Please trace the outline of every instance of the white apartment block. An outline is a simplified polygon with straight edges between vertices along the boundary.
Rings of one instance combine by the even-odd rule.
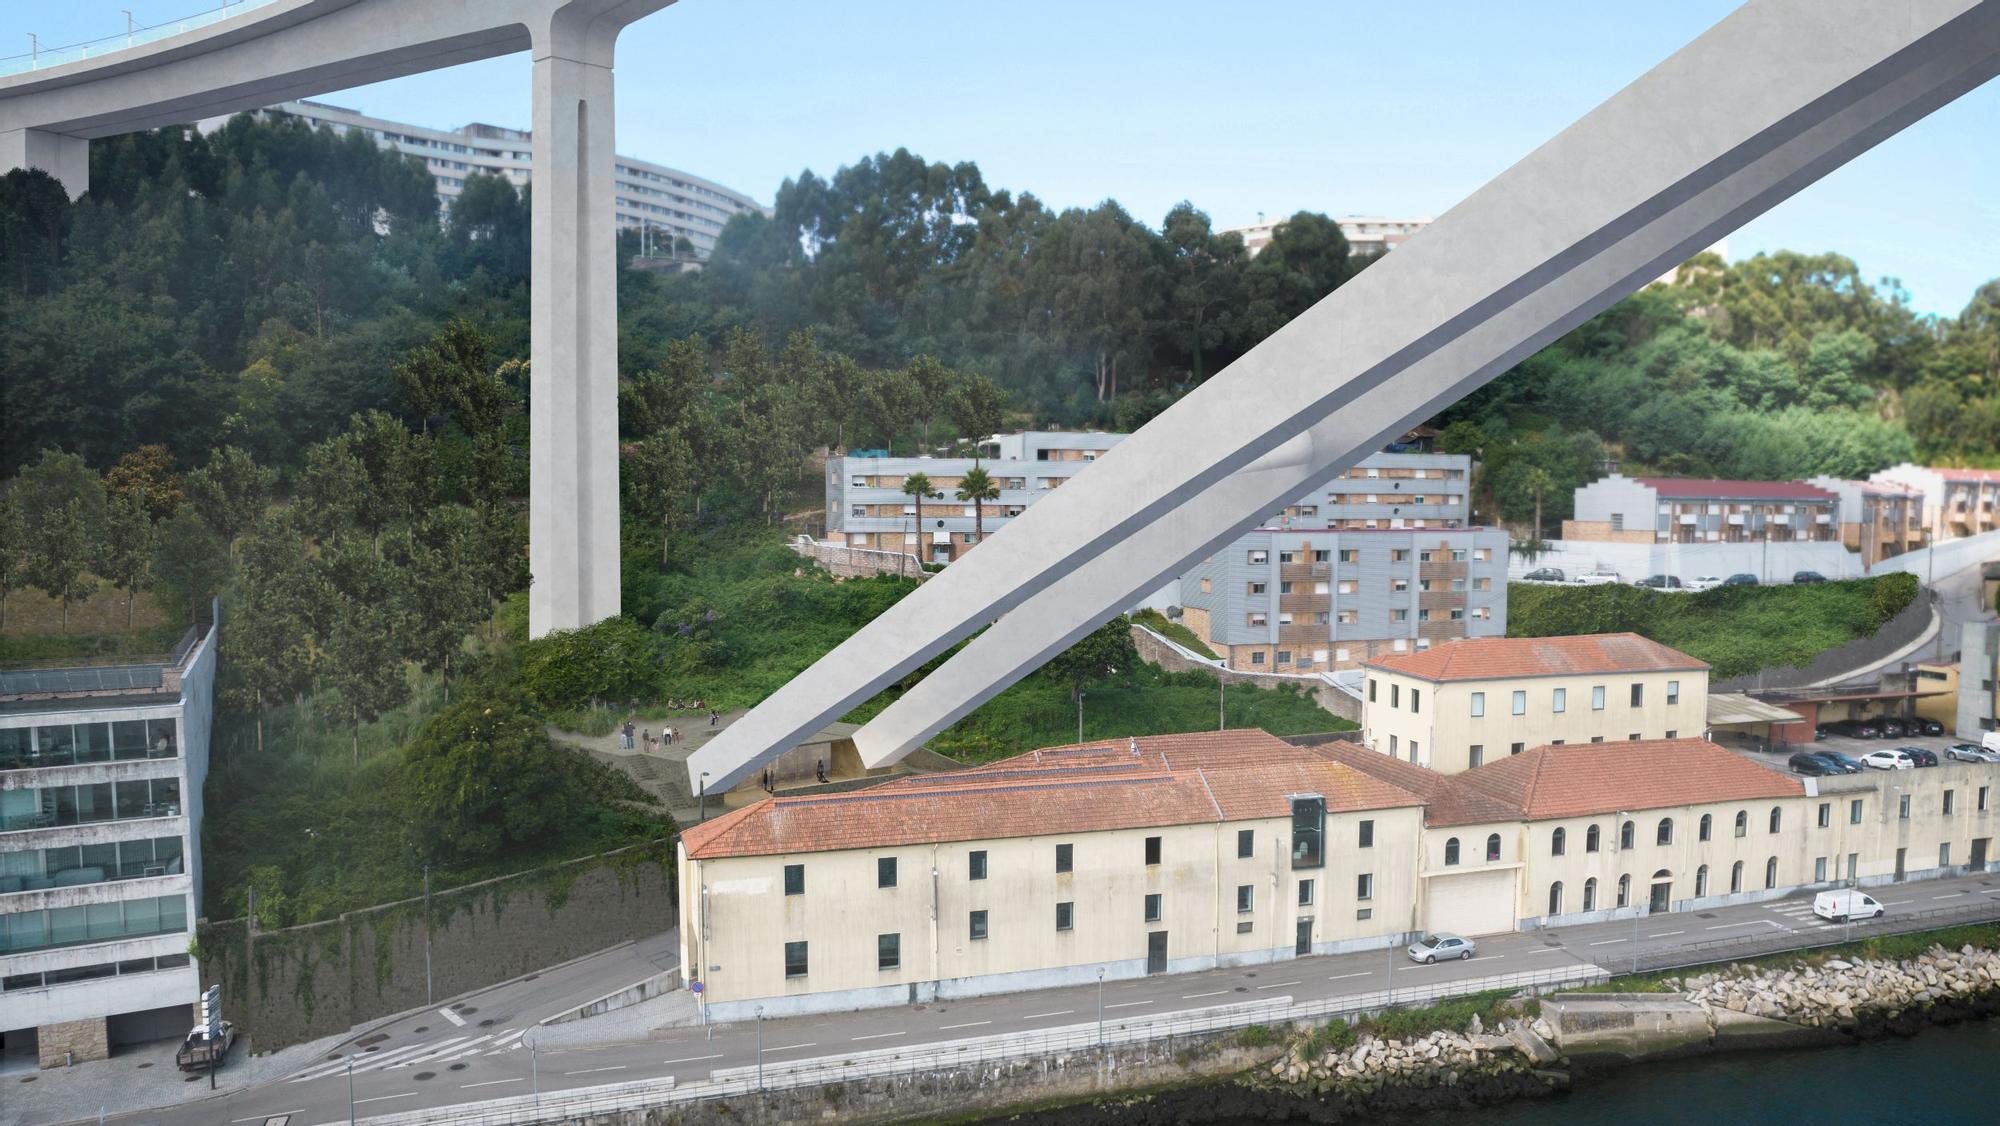
[[[2000,529],[2000,470],[1921,466],[1905,463],[1871,474],[1870,482],[1901,486],[1913,492],[1920,500],[1919,518],[1933,542],[1964,538]]]
[[[1374,216],[1344,216],[1334,220],[1348,243],[1351,254],[1355,256],[1373,256],[1392,250],[1433,222],[1432,217],[1393,218]],[[1249,255],[1254,258],[1271,241],[1273,230],[1285,220],[1276,220],[1227,229],[1219,233],[1236,233],[1242,236]]]

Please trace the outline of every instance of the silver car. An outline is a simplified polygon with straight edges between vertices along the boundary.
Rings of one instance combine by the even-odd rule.
[[[1442,959],[1468,959],[1474,956],[1476,945],[1472,940],[1449,933],[1442,933],[1424,936],[1407,948],[1408,956],[1414,961],[1426,964],[1433,964]]]
[[[1985,763],[2000,763],[2000,753],[1986,750],[1977,744],[1959,743],[1951,746],[1945,750],[1944,757],[1951,760]]]

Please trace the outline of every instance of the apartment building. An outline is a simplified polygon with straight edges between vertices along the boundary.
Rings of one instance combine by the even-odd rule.
[[[1860,555],[1863,568],[1872,567],[1875,563],[1928,545],[1923,494],[1914,487],[1890,482],[1860,481],[1823,476],[1809,479],[1806,483],[1825,490],[1838,497],[1838,541]]]
[[[1703,736],[1707,722],[1709,665],[1635,633],[1541,638],[1471,637],[1416,652],[1381,655],[1365,662],[1361,738],[1373,751],[1452,775],[1523,752],[1533,746],[1671,740]]]
[[[471,175],[479,172],[500,176],[518,188],[525,188],[531,180],[532,131],[478,123],[447,130],[380,119],[346,108],[310,100],[278,103],[262,113],[284,113],[342,135],[357,131],[381,145],[421,160],[435,179],[441,208],[447,213]],[[690,173],[621,154],[614,164],[615,222],[620,229],[639,229],[661,237],[661,254],[667,253],[674,238],[687,237],[699,258],[707,258],[721,229],[732,215],[762,210],[751,197]],[[199,127],[206,133],[222,126],[226,117],[201,121]]]
[[[1334,220],[1347,241],[1351,256],[1372,256],[1392,250],[1430,224],[1433,217],[1395,218],[1371,216],[1345,216]],[[1226,229],[1223,233],[1236,233],[1242,236],[1249,255],[1254,257],[1271,242],[1273,230],[1285,220],[1279,220]]]
[[[2000,529],[2000,470],[1916,466],[1905,463],[1871,474],[1871,483],[1901,486],[1915,491],[1921,499],[1925,528],[1933,542],[1962,538]]]
[[[1780,482],[1668,478],[1631,478],[1616,473],[1574,490],[1574,518],[1563,521],[1563,540],[1651,544],[1656,543],[1832,542],[1838,539],[1839,497],[1824,488],[1798,481]]]
[[[1505,634],[1507,535],[1496,529],[1457,527],[1376,529],[1320,526],[1264,527],[1250,532],[1181,577],[1182,622],[1234,670],[1282,672],[1322,672],[1354,666],[1379,655],[1419,651],[1458,637],[1496,637]]]
[[[198,627],[172,656],[148,663],[0,672],[0,1036],[10,1057],[34,1044],[42,1067],[105,1057],[118,1045],[183,1034],[201,986],[189,953],[191,925],[201,909],[200,824],[212,713],[216,631]]]
[[[1694,738],[1539,746],[1452,776],[1349,743],[1297,748],[1256,730],[1153,737],[1043,750],[973,769],[812,798],[768,798],[684,831],[679,847],[682,964],[697,967],[710,1020],[907,1004],[1400,945],[1418,930],[1478,935],[1758,901],[1846,881],[1869,884],[1993,870],[1992,839],[2000,820],[1991,768],[1955,763],[1921,771],[1800,779],[1761,759]]]
[[[1962,625],[1960,631],[1960,650],[1956,676],[1956,702],[1954,732],[1961,739],[1978,741],[1987,733],[2000,729],[2000,692],[1996,692],[1996,684],[2000,684],[2000,622],[1969,622]]]

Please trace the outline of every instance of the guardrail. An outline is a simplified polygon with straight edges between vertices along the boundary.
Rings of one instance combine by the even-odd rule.
[[[0,58],[0,76],[23,73],[103,56],[205,27],[273,2],[273,0],[229,0],[217,7],[187,17],[150,26],[131,25],[126,33],[59,47],[37,48],[28,53]]]
[[[1771,931],[1766,934],[1705,941],[1634,957],[1630,971],[1621,963],[1615,967],[1620,972],[1655,972],[1728,962],[1742,958],[1784,953],[1800,953],[1879,936],[1901,934],[1938,929],[1943,927],[2000,921],[2000,901],[1975,895],[1972,902],[1963,905],[1883,917],[1826,929],[1822,940],[1801,944],[1797,931]]]

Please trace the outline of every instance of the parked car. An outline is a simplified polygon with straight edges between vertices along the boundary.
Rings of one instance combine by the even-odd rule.
[[[1839,773],[1852,774],[1860,773],[1863,769],[1862,764],[1857,760],[1838,751],[1826,750],[1811,752],[1837,767]]]
[[[1804,570],[1796,572],[1791,581],[1795,584],[1823,583],[1828,581],[1825,576],[1815,571]]]
[[[1901,738],[1907,733],[1903,721],[1895,718],[1884,718],[1875,722],[1881,738]]]
[[[1945,758],[1960,761],[1982,763],[1993,763],[2000,762],[2000,752],[1988,751],[1976,744],[1966,743],[1958,743],[1946,748]]]
[[[1530,583],[1538,583],[1547,584],[1564,583],[1568,580],[1564,572],[1561,568],[1546,567],[1533,570],[1523,575],[1519,581]]]
[[[1879,735],[1879,731],[1873,722],[1849,719],[1836,721],[1827,725],[1829,732],[1851,738],[1874,738]]]
[[[1760,580],[1756,575],[1749,573],[1735,573],[1724,579],[1722,585],[1729,586],[1736,586],[1740,585],[1753,586],[1760,585]]]
[[[1826,725],[1816,725],[1814,729],[1813,741],[1823,741],[1829,733],[1828,729]]]
[[[1634,582],[1635,586],[1646,587],[1658,590],[1666,590],[1681,591],[1686,589],[1680,579],[1676,576],[1661,574],[1654,574]]]
[[[1571,580],[1574,585],[1600,585],[1615,584],[1621,581],[1620,576],[1614,571],[1595,571],[1589,573],[1579,574]]]
[[[1926,736],[1942,736],[1945,732],[1941,722],[1933,719],[1918,719],[1911,722],[1910,734],[1920,734]]]
[[[220,1036],[212,1038],[208,1036],[205,1026],[196,1025],[186,1036],[176,1055],[178,1069],[184,1071],[206,1070],[220,1065],[226,1057],[235,1037],[233,1022],[221,1021]]]
[[[1866,894],[1854,889],[1839,889],[1816,894],[1813,905],[1813,912],[1817,917],[1839,923],[1880,917],[1884,912],[1883,905]]]
[[[1476,951],[1476,944],[1471,940],[1447,932],[1433,935],[1426,935],[1406,949],[1411,960],[1431,964],[1443,959],[1470,959]]]
[[[1859,761],[1871,768],[1885,770],[1906,770],[1914,768],[1915,763],[1909,756],[1900,750],[1888,749],[1879,749],[1865,753]]]
[[[1713,575],[1701,575],[1687,581],[1686,586],[1690,591],[1699,592],[1709,590],[1723,585],[1724,581],[1721,577]]]
[[[1816,754],[1801,752],[1789,756],[1788,765],[1792,772],[1809,776],[1823,776],[1844,773],[1838,765]]]
[[[1919,746],[1910,745],[1897,748],[1910,756],[1917,767],[1933,767],[1939,765],[1939,757],[1933,750]]]

